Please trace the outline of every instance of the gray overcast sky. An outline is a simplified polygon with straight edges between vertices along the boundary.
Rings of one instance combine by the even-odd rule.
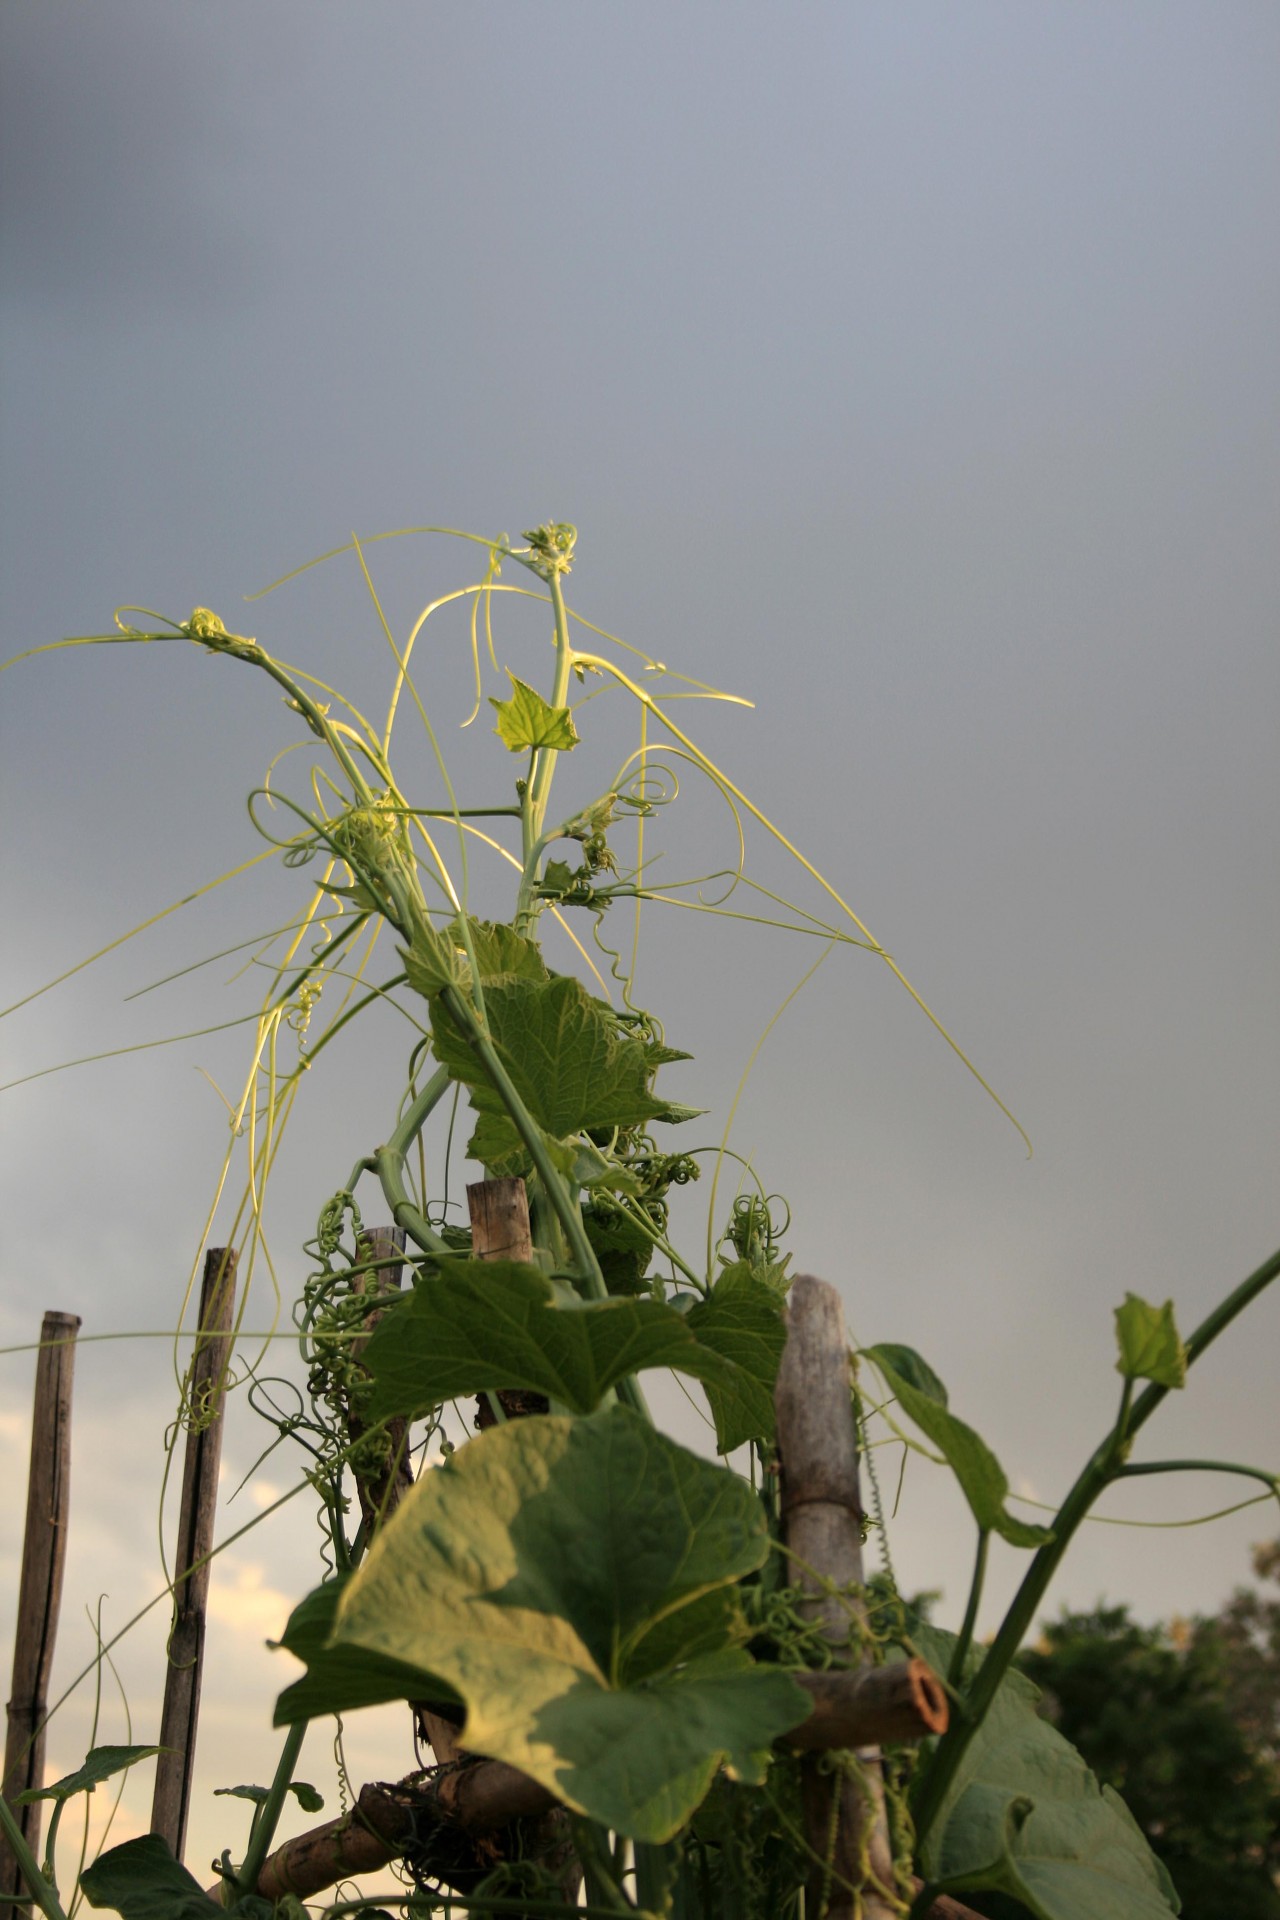
[[[1187,1327],[1277,1242],[1275,1014],[1280,416],[1280,14],[1272,4],[650,5],[376,4],[8,0],[1,10],[4,653],[103,625],[122,600],[183,616],[196,601],[371,700],[386,683],[375,626],[349,559],[242,614],[239,597],[350,533],[436,520],[489,533],[565,516],[580,525],[575,605],[676,666],[752,698],[757,710],[703,709],[700,737],[853,901],[1029,1129],[1034,1159],[874,960],[837,954],[772,1035],[734,1135],[792,1206],[794,1262],[841,1282],[858,1335],[919,1345],[1025,1492],[1059,1493],[1111,1416],[1112,1310],[1128,1288],[1175,1302]],[[57,654],[4,678],[5,1004],[255,847],[242,801],[287,733],[276,700],[228,665],[178,651]],[[3,1095],[4,1337],[28,1340],[46,1304],[81,1311],[87,1331],[171,1325],[222,1139],[221,1109],[194,1067],[232,1074],[233,1046],[214,1040],[81,1069]],[[117,1625],[154,1586],[154,1516],[168,1359],[159,1345],[86,1349],[79,1362],[75,1533],[63,1665],[86,1637],[71,1616],[106,1587]],[[241,1004],[211,975],[126,1007],[123,994],[262,925],[293,895],[277,869],[269,884],[195,910],[6,1023],[5,1074],[227,1017]],[[672,1091],[724,1114],[743,1060],[809,956],[687,915],[658,926],[643,991],[698,1062]],[[278,1667],[255,1649],[313,1575],[306,1517],[226,1563],[222,1704],[209,1710],[209,1785],[238,1778],[247,1726],[271,1766],[268,1701]],[[1130,1598],[1146,1617],[1217,1604],[1275,1521],[1258,1507],[1210,1530],[1088,1533],[1053,1598]],[[1276,1461],[1277,1299],[1208,1358],[1146,1451]],[[384,1127],[399,1088],[353,1055],[340,1111],[322,1089],[281,1178],[276,1250],[289,1288],[313,1210]],[[944,1587],[949,1618],[968,1581],[968,1525],[940,1479],[913,1468],[894,1540],[903,1582]],[[409,541],[377,549],[378,578],[400,633],[427,598],[470,577],[464,550]],[[1229,1503],[1240,1482],[1150,1482],[1115,1512],[1169,1520]],[[29,1357],[4,1363],[10,1496],[23,1480]],[[506,777],[474,734],[449,747],[460,778]],[[697,797],[689,831],[710,864],[730,849]],[[130,1680],[145,1723],[160,1656],[150,1641]],[[463,713],[465,674],[440,657],[440,711]],[[241,1413],[227,1445],[239,1477],[262,1441]],[[16,1583],[16,1509],[0,1574],[0,1610]],[[73,1765],[84,1726],[71,1712],[58,1767]],[[1009,1553],[992,1576],[994,1603],[1017,1572]]]

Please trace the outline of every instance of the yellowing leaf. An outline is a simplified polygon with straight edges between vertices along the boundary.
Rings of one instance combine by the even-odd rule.
[[[631,1410],[616,1405],[584,1420],[537,1416],[491,1429],[420,1480],[382,1529],[339,1601],[335,1639],[441,1674],[467,1703],[466,1746],[517,1766],[586,1816],[633,1837],[660,1842],[675,1833],[699,1803],[721,1763],[758,1779],[760,1751],[806,1716],[807,1700],[787,1674],[755,1666],[741,1648],[735,1607],[708,1607],[705,1600],[761,1566],[770,1548],[762,1505],[745,1482],[665,1439]]]

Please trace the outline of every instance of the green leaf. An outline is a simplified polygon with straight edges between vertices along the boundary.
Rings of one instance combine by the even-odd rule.
[[[349,1645],[328,1644],[343,1582],[334,1579],[313,1590],[292,1612],[281,1641],[273,1644],[284,1648],[307,1666],[306,1674],[283,1691],[276,1702],[273,1725],[280,1726],[394,1700],[431,1698],[445,1704],[460,1704],[452,1689],[434,1673]]]
[[[644,1190],[638,1176],[624,1164],[605,1153],[589,1139],[581,1136],[569,1141],[556,1141],[546,1134],[549,1149],[557,1163],[574,1185],[586,1189],[597,1189],[637,1196]]]
[[[1114,1312],[1120,1355],[1116,1368],[1128,1379],[1145,1379],[1168,1388],[1179,1389],[1186,1385],[1187,1355],[1176,1326],[1172,1300],[1159,1307],[1152,1306],[1133,1293],[1127,1293],[1124,1304]]]
[[[997,1532],[1013,1546],[1036,1549],[1052,1538],[1051,1530],[1022,1521],[1009,1514],[1004,1505],[1009,1484],[997,1458],[974,1431],[948,1411],[941,1382],[910,1349],[884,1345],[865,1349],[866,1356],[876,1365],[905,1413],[942,1452],[956,1477],[980,1527]],[[919,1385],[899,1370],[895,1358],[909,1354],[916,1380],[927,1378],[927,1384]]]
[[[560,750],[571,750],[579,741],[570,708],[550,706],[537,691],[507,671],[514,692],[509,700],[489,699],[497,714],[496,732],[509,751],[518,752],[545,747]]]
[[[289,1783],[288,1791],[294,1794],[302,1810],[310,1812],[321,1811],[324,1805],[324,1798],[311,1783],[294,1780]],[[215,1797],[235,1797],[250,1801],[256,1806],[263,1804],[269,1797],[270,1790],[260,1785],[239,1785],[234,1787],[214,1789]]]
[[[126,1920],[225,1920],[226,1910],[209,1897],[190,1873],[175,1859],[164,1840],[150,1833],[127,1841],[100,1856],[80,1877],[81,1890],[91,1907],[112,1909]],[[248,1896],[236,1902],[230,1911],[244,1920],[271,1920],[271,1902]]]
[[[761,1566],[769,1550],[763,1507],[743,1481],[666,1440],[630,1409],[615,1405],[589,1418],[539,1417],[491,1429],[418,1481],[380,1533],[340,1599],[335,1638],[412,1665],[430,1661],[467,1703],[466,1745],[520,1768],[586,1816],[640,1839],[663,1842],[689,1817],[721,1762],[759,1778],[761,1751],[806,1714],[805,1698],[785,1674],[756,1667],[734,1642],[740,1629],[728,1610],[714,1623],[706,1598]],[[663,1625],[659,1666],[650,1638]]]
[[[628,1214],[613,1207],[596,1208],[588,1205],[583,1208],[583,1224],[610,1294],[632,1296],[645,1292],[644,1278],[654,1254],[653,1242]]]
[[[457,946],[448,932],[442,933],[424,924],[414,931],[410,947],[398,949],[409,985],[427,999],[447,986],[466,987],[469,969],[465,952]]]
[[[92,1793],[98,1783],[128,1768],[142,1760],[153,1757],[163,1750],[157,1746],[130,1746],[104,1745],[91,1750],[80,1768],[49,1786],[41,1789],[29,1789],[14,1797],[13,1805],[21,1805],[44,1799],[64,1801],[81,1791]]]
[[[441,1261],[438,1274],[425,1277],[383,1316],[361,1358],[374,1383],[367,1409],[373,1421],[406,1415],[493,1387],[539,1392],[577,1413],[593,1412],[609,1388],[625,1375],[660,1367],[688,1374],[706,1384],[722,1451],[772,1433],[772,1387],[785,1334],[775,1298],[735,1277],[723,1276],[709,1299],[687,1314],[649,1297],[560,1304],[553,1280],[536,1266],[512,1262]]]
[[[1023,1903],[1036,1920],[1165,1920],[1180,1907],[1171,1883],[1118,1794],[1100,1786],[1077,1751],[1034,1710],[1039,1691],[1017,1671],[1008,1673],[968,1750],[925,1849],[923,1868],[928,1881],[945,1891],[998,1890]]]
[[[778,1292],[741,1261],[728,1266],[718,1277],[708,1298],[695,1304],[684,1318],[701,1343],[731,1363],[734,1371],[726,1377],[702,1376],[716,1427],[718,1450],[727,1453],[753,1439],[771,1442],[774,1436],[774,1388],[786,1335]]]
[[[493,923],[470,918],[467,928],[476,965],[483,985],[497,977],[509,974],[542,982],[550,978],[549,971],[536,943],[518,933],[506,923]],[[450,925],[450,936],[456,946],[463,946],[460,923],[456,918]]]
[[[544,897],[564,898],[579,886],[590,886],[590,872],[584,867],[572,868],[567,861],[551,860],[546,863],[542,877],[540,891]]]
[[[579,980],[555,975],[544,981],[503,975],[485,988],[485,1011],[492,1043],[524,1106],[542,1129],[556,1140],[569,1141],[584,1130],[605,1133],[651,1120],[687,1117],[692,1110],[675,1108],[651,1094],[649,1082],[653,1067],[642,1041],[623,1032],[611,1008],[589,995]],[[437,1058],[468,1091],[479,1121],[468,1150],[471,1157],[494,1169],[507,1156],[523,1156],[524,1147],[502,1101],[465,1035],[452,1023],[440,999],[432,1003],[432,1044]]]
[[[947,1389],[940,1379],[917,1352],[908,1346],[883,1342],[876,1350],[893,1370],[899,1378],[944,1408],[949,1404]]]
[[[381,903],[377,900],[368,887],[358,882],[349,886],[338,885],[332,882],[328,882],[323,885],[324,892],[343,898],[350,899],[361,912],[379,912]]]

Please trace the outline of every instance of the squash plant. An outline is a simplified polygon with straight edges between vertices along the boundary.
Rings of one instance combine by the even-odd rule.
[[[252,1265],[265,1183],[304,1076],[359,1013],[392,1003],[414,1033],[384,1143],[365,1142],[344,1182],[324,1202],[295,1319],[309,1386],[305,1413],[278,1424],[306,1446],[329,1549],[282,1642],[302,1665],[275,1704],[283,1748],[271,1787],[257,1790],[247,1845],[226,1850],[221,1887],[207,1893],[154,1837],[112,1848],[80,1876],[87,1902],[126,1917],[302,1914],[302,1902],[263,1873],[308,1722],[390,1699],[413,1703],[420,1726],[514,1769],[563,1811],[480,1847],[439,1825],[405,1837],[403,1894],[331,1897],[325,1914],[561,1914],[583,1884],[581,1912],[688,1920],[819,1920],[787,1735],[809,1708],[791,1673],[829,1656],[807,1634],[778,1530],[773,1402],[790,1280],[777,1208],[749,1166],[701,1255],[676,1244],[672,1200],[725,1150],[683,1145],[697,1111],[668,1096],[664,1069],[688,1058],[636,998],[616,919],[678,892],[653,881],[645,842],[676,763],[704,774],[735,816],[770,833],[825,895],[827,919],[754,887],[740,858],[716,907],[868,949],[899,972],[845,902],[672,718],[671,695],[719,697],[579,620],[564,597],[576,531],[551,522],[513,542],[480,540],[481,577],[454,597],[469,601],[478,712],[500,595],[540,599],[551,612],[551,655],[493,696],[497,801],[460,806],[412,667],[432,603],[400,645],[381,621],[395,663],[386,721],[376,728],[347,700],[201,607],[181,623],[123,608],[114,631],[69,644],[186,644],[275,682],[314,750],[307,783],[269,781],[250,806],[302,895],[272,970],[233,1132],[245,1139],[250,1173],[240,1223]],[[895,1870],[876,1907],[922,1920],[940,1896],[994,1891],[1041,1920],[1161,1920],[1178,1898],[1122,1803],[1035,1712],[1035,1690],[1010,1667],[1073,1534],[1102,1491],[1120,1478],[1212,1464],[1277,1485],[1271,1473],[1237,1464],[1132,1459],[1136,1436],[1197,1357],[1280,1271],[1276,1255],[1183,1340],[1171,1310],[1130,1295],[1116,1314],[1121,1389],[1115,1418],[1048,1526],[1014,1517],[1002,1468],[913,1347],[884,1344],[859,1353],[854,1409],[869,1466],[877,1438],[894,1437],[946,1461],[972,1510],[978,1547],[964,1624],[954,1637],[918,1618],[885,1569],[850,1601],[850,1659],[928,1658],[952,1695],[951,1729],[939,1740],[884,1755]],[[484,1259],[447,1204],[447,1169],[428,1167],[423,1132],[437,1108],[467,1103],[470,1157],[490,1180],[523,1180],[532,1244],[518,1259]],[[579,727],[586,696],[613,688],[637,703],[640,746],[604,780],[582,776]],[[719,1458],[699,1456],[655,1427],[641,1385],[648,1371],[670,1369],[706,1397]],[[973,1641],[991,1535],[1028,1553],[1026,1576],[991,1643]],[[415,708],[436,757],[442,791],[428,807],[400,788],[391,759],[397,716]],[[512,886],[506,917],[482,919],[469,907],[469,861],[482,846],[504,861]],[[155,1749],[100,1749],[50,1793],[57,1804]],[[24,1862],[35,1905],[62,1916],[51,1837],[44,1866]],[[407,1253],[411,1283],[400,1295],[379,1288],[402,1252],[364,1222],[388,1214]],[[551,919],[575,943],[576,971],[551,966],[542,940]],[[485,1429],[464,1442],[448,1410],[474,1395]],[[576,792],[566,812],[551,805],[559,762],[572,753]],[[369,985],[378,936],[396,952],[387,977]],[[286,1069],[277,1050],[290,1027],[301,1037],[298,1064]],[[352,544],[381,619],[364,550]],[[858,1913],[864,1888],[835,1890]]]

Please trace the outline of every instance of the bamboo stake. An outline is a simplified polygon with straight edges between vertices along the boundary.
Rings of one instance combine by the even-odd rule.
[[[794,1556],[789,1578],[809,1596],[801,1606],[834,1649],[848,1648],[862,1611],[852,1594],[863,1584],[858,1466],[847,1337],[840,1297],[834,1288],[810,1275],[799,1275],[789,1292],[787,1339],[774,1392],[782,1470],[781,1509],[785,1540]],[[857,1772],[834,1771],[814,1757],[802,1763],[802,1794],[807,1841],[816,1859],[807,1894],[806,1911],[815,1920],[892,1920],[902,1909],[896,1897],[878,1747],[870,1744],[854,1749]]]
[[[229,1333],[233,1320],[237,1258],[235,1249],[210,1248],[206,1251],[196,1343],[184,1391],[189,1422],[175,1557],[174,1613],[168,1652],[150,1830],[164,1839],[177,1859],[182,1860],[192,1784],[201,1689],[206,1617],[222,1437],[226,1374],[230,1359]]]
[[[43,1785],[48,1684],[53,1661],[65,1564],[70,1483],[70,1427],[76,1334],[81,1326],[80,1316],[51,1310],[43,1315],[36,1367],[26,1516],[3,1777],[4,1799]],[[26,1889],[13,1849],[0,1833],[0,1896],[22,1895]],[[23,1839],[33,1855],[38,1856],[43,1802],[33,1802],[13,1810]]]

